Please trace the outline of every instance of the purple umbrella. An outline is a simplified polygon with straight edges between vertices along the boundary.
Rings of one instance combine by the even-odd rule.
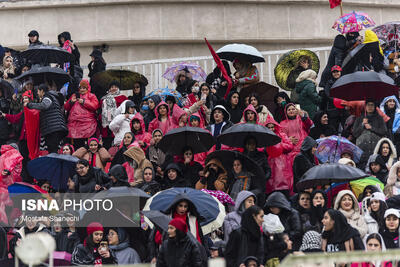
[[[207,75],[203,69],[197,64],[196,63],[180,62],[182,63],[175,64],[167,68],[165,72],[162,76],[163,77],[171,82],[174,82],[177,74],[181,71],[183,70],[191,74],[192,75],[192,79],[198,81],[203,81],[206,79]]]

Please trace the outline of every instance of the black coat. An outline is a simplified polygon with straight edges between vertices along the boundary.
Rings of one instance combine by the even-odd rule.
[[[72,254],[75,248],[80,242],[80,238],[77,232],[73,232],[68,238],[68,234],[70,231],[66,229],[64,229],[60,232],[55,234],[54,236],[56,243],[56,251],[64,251],[69,253]]]
[[[124,156],[124,153],[127,149],[125,145],[123,145],[117,152],[114,156],[112,161],[111,162],[111,167],[112,167],[117,164],[119,164],[121,165],[126,162],[126,160]]]
[[[100,185],[104,187],[109,188],[111,184],[111,181],[109,177],[102,169],[94,167],[90,167],[89,171],[85,177],[80,176],[76,173],[73,177],[73,180],[75,184],[75,192],[78,193],[94,193],[96,192],[95,187],[96,184]]]
[[[79,244],[75,249],[73,252],[71,260],[71,264],[74,265],[93,265],[95,261],[95,259],[99,256],[94,253],[95,252],[88,250],[90,249],[82,244]],[[108,258],[102,258],[102,264],[117,264],[117,260],[112,250],[110,250],[110,257]],[[95,253],[98,254],[98,252]]]
[[[229,104],[225,104],[225,106],[226,110],[230,113],[231,117],[230,119],[233,124],[239,123],[240,122],[243,115],[243,109],[239,107],[239,105],[235,108],[231,108],[233,107]]]
[[[173,163],[171,163],[165,168],[164,173],[164,177],[162,181],[161,186],[163,190],[168,189],[174,187],[190,187],[190,181],[185,180],[182,175],[182,172],[180,168],[177,164]],[[174,169],[177,171],[177,175],[176,179],[172,180],[171,181],[168,177],[168,170],[171,170],[169,169]]]
[[[89,72],[88,77],[92,78],[96,73],[103,71],[106,69],[106,65],[105,61],[101,58],[95,58],[92,65],[92,63],[91,61],[88,65]],[[108,86],[107,84],[106,86]]]
[[[308,136],[307,136],[303,141],[301,148],[301,152],[296,156],[293,163],[293,167],[294,185],[296,185],[301,179],[301,178],[305,172],[316,165],[314,159],[314,155],[311,154],[311,151],[312,147],[316,146],[317,142],[312,138]],[[295,191],[295,186],[294,189]]]
[[[184,164],[183,162],[179,162],[178,165],[181,170],[182,170],[183,178],[187,181],[189,182],[191,187],[194,188],[197,182],[200,179],[199,172],[204,169],[203,168],[201,164],[195,161],[192,161],[192,162],[188,164]]]
[[[287,104],[291,102],[291,101],[288,95],[284,92],[278,92],[274,97],[274,102],[276,106],[275,110],[274,111],[274,118],[276,122],[280,123],[281,121],[286,119],[285,110],[286,103]],[[279,105],[277,101],[278,97],[281,97],[285,99],[285,105],[280,104]]]
[[[0,226],[0,260],[6,259],[7,257],[7,234],[6,229]]]
[[[118,181],[114,182],[111,182],[111,187],[114,187],[125,186],[129,187],[130,185],[128,182],[128,177],[127,173],[125,169],[122,165],[118,164],[116,165],[115,165],[110,169],[108,174],[111,178],[112,175]]]
[[[334,65],[338,65],[341,66],[343,62],[345,56],[346,46],[346,38],[342,35],[337,35],[334,40],[334,42],[325,68],[322,74],[321,79],[319,86],[321,87],[325,87],[327,82],[331,76],[331,69]]]
[[[40,103],[28,103],[27,107],[30,109],[35,109],[40,110],[40,129],[43,136],[57,132],[62,132],[66,135],[68,131],[67,127],[60,102],[58,93],[54,91],[48,91]]]
[[[269,207],[277,207],[281,209],[281,211],[278,215],[282,224],[285,228],[284,232],[288,234],[294,245],[294,249],[298,249],[301,243],[302,234],[301,227],[301,223],[300,219],[299,214],[295,209],[291,208],[290,203],[282,193],[278,192],[273,192],[267,199],[265,205],[265,212],[270,213]]]
[[[162,190],[161,185],[157,182],[153,180],[152,181],[147,183],[147,182],[144,181],[138,184],[137,185],[136,187],[142,190],[148,194],[152,196],[158,192]]]
[[[332,126],[328,124],[327,125],[321,124],[321,117],[326,113],[322,111],[320,111],[316,113],[313,119],[314,125],[315,126],[310,129],[309,137],[310,135],[314,140],[319,139],[321,135],[324,135],[326,137],[336,134],[335,128]]]
[[[164,240],[159,251],[156,267],[185,267],[189,266],[198,267],[203,267],[203,262],[200,251],[197,245],[195,240],[191,239],[186,233],[183,238],[168,239]]]

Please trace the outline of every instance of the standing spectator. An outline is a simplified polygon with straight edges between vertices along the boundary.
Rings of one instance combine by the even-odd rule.
[[[135,82],[133,86],[132,95],[127,98],[132,101],[135,105],[137,111],[139,111],[142,100],[145,96],[146,92],[146,89],[144,84],[140,82]]]
[[[386,197],[389,198],[398,195],[400,195],[400,161],[399,161],[393,165],[389,172],[387,183],[385,186],[384,191]]]
[[[106,68],[106,63],[103,57],[102,58],[102,53],[99,49],[94,49],[90,55],[91,59],[90,63],[88,65],[89,72],[88,76],[90,79],[90,84],[93,89],[94,93],[95,93],[97,98],[100,99],[103,95],[102,89],[98,88],[94,84],[92,81],[92,77],[97,73],[105,70]]]
[[[154,120],[156,117],[155,112],[156,108],[161,101],[162,101],[161,97],[157,95],[152,95],[154,96],[150,96],[147,101],[148,103],[148,109],[143,115],[146,128],[146,131],[148,131],[148,129],[150,122]]]
[[[174,124],[172,119],[169,114],[169,108],[166,102],[162,101],[161,101],[155,109],[155,113],[156,117],[150,123],[148,128],[148,132],[152,132],[156,129],[160,129],[163,133],[164,136],[169,130],[176,128],[176,125]]]
[[[114,81],[109,84],[109,89],[107,95],[103,96],[100,101],[101,111],[101,135],[103,140],[103,144],[106,149],[109,149],[112,143],[113,139],[113,135],[109,127],[110,124],[117,114],[117,108],[128,98],[124,95],[120,93],[120,84],[116,81]]]
[[[135,186],[139,188],[151,196],[155,195],[157,192],[161,191],[161,185],[157,182],[155,180],[155,172],[152,167],[146,167],[143,172],[143,181],[139,183]]]
[[[298,101],[302,109],[306,111],[309,115],[312,119],[318,110],[318,107],[321,101],[321,99],[317,92],[316,88],[316,84],[317,74],[313,69],[309,69],[300,73],[300,74],[296,80],[295,90],[299,97]]]
[[[184,267],[189,266],[198,267],[202,267],[203,265],[200,251],[196,242],[189,237],[187,233],[188,229],[186,222],[178,218],[175,218],[169,222],[168,229],[168,238],[164,240],[162,244],[158,254],[156,266],[159,267]]]
[[[11,81],[15,76],[16,78],[16,69],[14,64],[14,60],[12,56],[4,56],[2,64],[2,66],[0,66],[0,75],[4,80]]]
[[[225,257],[227,262],[227,266],[239,267],[244,261],[246,257],[253,256],[257,258],[259,262],[263,262],[264,256],[264,244],[261,229],[264,218],[263,219],[264,214],[263,210],[257,206],[252,206],[245,210],[242,216],[241,223],[241,227],[235,230],[230,234],[228,243],[227,244],[225,252]]]
[[[175,81],[177,86],[176,89],[179,93],[184,94],[189,94],[191,93],[191,89],[193,85],[195,82],[193,81],[191,73],[190,73],[186,68],[180,71],[179,71],[175,77]]]
[[[71,62],[73,66],[74,65],[80,65],[80,53],[78,48],[73,42],[71,38],[71,34],[70,33],[65,31],[65,32],[60,33],[58,36],[58,42],[60,46],[60,47],[64,48],[68,47],[67,51],[68,51],[73,54],[75,58],[75,62]]]
[[[108,174],[112,182],[111,185],[111,187],[115,187],[124,186],[128,187],[130,186],[128,182],[128,176],[125,169],[122,165],[118,164],[116,164],[109,170]]]
[[[113,145],[116,146],[120,146],[121,142],[122,142],[124,137],[127,132],[131,132],[131,126],[130,128],[131,121],[134,116],[135,112],[135,105],[132,101],[128,100],[126,100],[120,105],[121,114],[116,115],[113,119],[109,125],[109,129],[113,132],[114,136]],[[139,114],[140,116],[140,113],[136,113]],[[144,127],[144,122],[143,125]]]
[[[279,123],[286,118],[285,112],[285,108],[287,104],[291,102],[289,96],[284,92],[278,92],[274,97],[274,102],[276,106],[273,118]]]
[[[165,168],[164,173],[164,177],[162,185],[163,190],[175,187],[189,187],[190,185],[190,181],[184,179],[183,175],[182,177],[182,172],[180,168],[177,164],[173,163],[171,163]]]
[[[29,46],[43,45],[43,43],[39,41],[39,34],[36,30],[32,30],[28,33],[29,41]]]
[[[328,113],[323,111],[320,111],[315,114],[313,119],[314,125],[315,126],[310,129],[310,134],[309,134],[312,138],[316,140],[317,139],[330,136],[336,134],[335,128],[331,125],[330,124]]]
[[[182,171],[183,178],[187,181],[189,181],[190,187],[195,188],[196,183],[197,183],[200,178],[200,174],[199,173],[203,170],[203,166],[198,162],[194,160],[194,156],[192,148],[188,147],[187,147],[183,149],[183,157],[180,157],[178,161],[178,165]]]
[[[111,167],[115,165],[116,164],[124,164],[126,161],[124,157],[124,153],[128,148],[135,140],[133,133],[129,132],[125,132],[124,136],[119,147],[119,149],[114,156],[111,163]]]
[[[36,92],[38,96],[41,101],[38,103],[28,103],[24,104],[30,109],[35,109],[40,110],[40,125],[41,135],[44,136],[49,153],[57,153],[61,141],[67,134],[68,130],[66,125],[64,116],[62,110],[62,105],[59,101],[57,92],[53,91],[49,91],[47,85],[41,84]]]
[[[68,119],[68,128],[69,132],[68,137],[73,140],[73,145],[77,148],[82,147],[86,139],[91,137],[95,134],[97,126],[96,114],[99,104],[97,99],[95,95],[91,93],[91,88],[87,80],[81,80],[79,88],[79,93],[73,94],[71,97],[64,105],[65,110],[69,112]]]
[[[213,158],[206,164],[203,171],[203,175],[199,181],[196,184],[195,188],[199,190],[201,189],[216,190],[227,192],[228,188],[228,174],[222,164],[220,160]]]
[[[311,206],[312,204],[311,213],[311,219],[310,221],[311,223],[317,232],[321,233],[323,229],[322,219],[327,209],[328,199],[327,195],[326,195],[325,191],[321,190],[314,190],[311,194]]]
[[[147,132],[146,133],[144,119],[140,113],[136,113],[133,117],[130,122],[130,131],[134,134],[135,140],[139,144],[141,148],[145,151],[149,145],[152,138],[151,134]]]
[[[103,239],[104,229],[100,223],[96,222],[91,222],[87,227],[87,236],[85,239],[84,244],[81,244],[76,247],[72,255],[71,263],[75,265],[93,265],[112,264],[116,264],[117,261],[113,252],[109,247],[100,247],[100,243]]]
[[[160,180],[163,176],[162,165],[163,167],[166,157],[165,153],[158,147],[158,145],[164,135],[160,129],[155,129],[152,133],[152,139],[151,144],[148,148],[146,152],[146,158],[151,162],[156,173],[156,178],[157,176]]]
[[[216,105],[218,106],[215,106],[211,113],[210,123],[206,128],[207,130],[211,132],[211,133],[215,139],[225,130],[229,128],[233,125],[231,121],[230,120],[230,115],[227,111],[224,106],[220,105]],[[218,141],[216,144],[216,150],[220,150],[221,149],[221,145]]]
[[[293,163],[293,167],[294,185],[296,185],[300,180],[304,173],[311,168],[319,164],[318,160],[315,156],[315,152],[317,151],[317,147],[318,143],[312,138],[308,135],[303,141],[301,148],[301,152],[296,156]]]
[[[382,166],[388,171],[389,171],[393,165],[393,164],[397,162],[397,151],[395,146],[392,141],[388,138],[385,138],[385,137],[380,139],[376,145],[374,150],[374,154],[379,155],[381,156],[384,161],[385,165],[386,166]]]
[[[252,93],[250,94],[249,95],[249,104],[251,104],[254,108],[256,111],[258,115],[258,123],[261,125],[265,125],[266,120],[268,116],[274,117],[273,116],[272,114],[265,105],[261,105],[259,101],[259,97],[256,93]]]
[[[212,93],[214,94],[220,99],[224,98],[228,85],[228,83],[222,73],[218,66],[216,67],[215,67],[212,73],[208,74],[206,81],[210,86]],[[229,64],[227,61],[223,60],[222,62],[229,77],[231,77],[231,73]]]

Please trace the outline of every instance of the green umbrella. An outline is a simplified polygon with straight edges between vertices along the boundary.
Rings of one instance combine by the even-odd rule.
[[[292,90],[292,88],[287,87],[286,83],[290,73],[292,70],[296,69],[298,63],[301,56],[310,56],[312,63],[312,69],[317,73],[319,72],[320,62],[317,55],[313,52],[309,50],[293,50],[284,54],[280,57],[274,70],[275,79],[277,83],[282,89],[287,90]]]
[[[126,70],[119,70],[111,69],[109,70],[103,71],[95,74],[92,79],[94,83],[100,86],[108,89],[109,84],[113,81],[119,82],[121,86],[120,89],[123,90],[129,90],[133,89],[135,83],[139,83],[143,86],[146,86],[148,83],[147,78],[143,75],[137,72]]]
[[[362,179],[351,181],[350,184],[352,190],[355,194],[357,198],[363,191],[365,187],[369,185],[373,185],[380,188],[383,192],[384,186],[384,185],[380,180],[375,177],[370,176],[372,177],[367,177]]]

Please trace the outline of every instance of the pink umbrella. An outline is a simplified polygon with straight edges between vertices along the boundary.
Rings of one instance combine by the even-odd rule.
[[[217,198],[221,203],[225,205],[226,204],[235,205],[235,203],[233,200],[227,193],[220,191],[212,190],[202,189],[200,190],[208,194]]]
[[[351,32],[358,32],[364,29],[375,26],[375,22],[369,16],[369,15],[363,12],[358,12],[354,11],[352,12],[344,15],[337,19],[332,27],[332,28],[337,30],[338,31],[343,34]]]

